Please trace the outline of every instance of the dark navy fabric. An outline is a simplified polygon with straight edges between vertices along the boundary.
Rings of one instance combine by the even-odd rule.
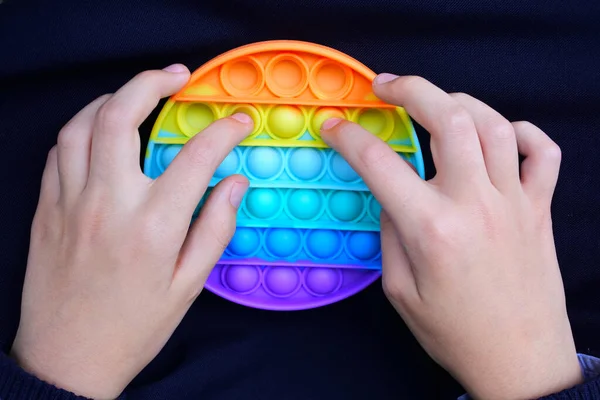
[[[448,91],[466,91],[491,105],[511,120],[529,119],[548,133],[563,148],[563,165],[553,208],[557,248],[566,287],[568,307],[579,352],[600,356],[600,232],[600,180],[599,167],[600,135],[600,2],[588,0],[428,0],[347,0],[178,0],[172,1],[0,0],[0,183],[0,348],[8,352],[18,325],[20,296],[26,263],[30,225],[36,205],[42,168],[60,127],[81,108],[101,94],[115,90],[137,72],[181,61],[193,70],[216,55],[245,43],[273,39],[298,39],[324,44],[350,54],[377,72],[422,75]],[[289,313],[266,312],[231,304],[209,293],[202,294],[162,352],[131,385],[127,395],[135,399],[348,399],[457,398],[463,390],[428,358],[383,296],[379,282],[348,300],[320,309]],[[143,141],[147,139],[156,111],[140,129]],[[429,151],[425,150],[429,177],[433,174]],[[427,134],[418,132],[427,150]]]

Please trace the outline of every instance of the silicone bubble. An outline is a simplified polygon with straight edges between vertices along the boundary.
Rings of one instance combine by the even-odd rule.
[[[246,209],[254,218],[263,219],[268,219],[276,217],[283,208],[284,201],[280,193],[277,189],[261,188],[250,190],[246,198]]]
[[[181,131],[186,135],[190,137],[193,136],[207,127],[221,116],[219,110],[215,105],[202,103],[184,103],[179,108],[177,114],[177,118]]]
[[[317,179],[325,172],[324,166],[325,162],[322,152],[317,149],[307,148],[296,148],[298,149],[293,149],[289,152],[288,165],[289,171],[292,176],[302,181],[309,181]]]
[[[275,257],[280,257],[282,258],[289,257],[301,250],[302,240],[300,233],[294,229],[273,229],[267,233],[265,240],[266,246],[266,250]]]
[[[254,57],[242,57],[244,58],[235,59],[223,65],[220,71],[220,77],[221,83],[227,92],[233,96],[241,96],[257,94],[262,88],[265,82],[264,71],[261,64]]]
[[[308,84],[308,68],[305,61],[300,57],[294,54],[289,53],[277,55],[268,62],[266,69],[266,83],[269,89],[276,95],[283,97],[294,97],[300,95],[306,88]]]
[[[312,68],[309,81],[311,90],[318,98],[325,99],[339,99],[343,98],[349,93],[352,88],[353,82],[353,73],[348,67],[336,62],[326,59],[320,59]]]
[[[364,109],[357,112],[356,122],[366,130],[377,136],[384,141],[388,140],[394,129],[394,116],[392,111],[385,109],[386,110],[378,109]]]
[[[380,251],[380,238],[378,233],[372,232],[353,232],[348,236],[346,245],[348,253],[352,256],[360,260],[368,260],[377,257]]]
[[[328,268],[311,268],[305,270],[305,281],[306,289],[312,294],[319,296],[323,296],[338,291],[343,282],[342,272],[338,269]]]
[[[249,174],[254,177],[261,179],[275,179],[283,170],[284,165],[283,154],[281,150],[275,148],[261,147],[256,147],[249,150],[246,155],[246,167]]]
[[[348,116],[343,108],[327,107],[322,107],[318,108],[312,108],[310,115],[310,119],[311,121],[309,127],[310,133],[314,138],[319,139],[322,125],[326,120],[331,118],[348,119]]]
[[[272,295],[279,297],[286,297],[291,295],[299,289],[301,285],[301,274],[297,268],[279,267],[267,267],[264,272],[264,281],[265,289]]]
[[[267,110],[266,125],[267,132],[275,139],[292,139],[301,136],[306,131],[306,112],[300,107],[285,105],[276,105]]]
[[[261,281],[261,271],[259,267],[254,266],[236,265],[228,266],[222,269],[222,280],[224,285],[236,292],[244,294],[248,294],[257,289]]]
[[[326,259],[336,256],[342,248],[343,237],[340,232],[331,230],[314,230],[307,233],[306,243],[307,251],[315,257],[322,259]]]
[[[364,197],[359,192],[337,191],[331,194],[328,200],[328,209],[332,217],[337,220],[345,222],[348,222],[356,220],[364,213]]]
[[[324,204],[325,202],[324,197],[319,191],[304,189],[297,189],[290,192],[287,203],[287,208],[291,217],[300,220],[312,220],[318,217],[324,210]]]
[[[223,113],[224,117],[232,115],[238,113],[242,113],[247,115],[251,117],[253,121],[253,130],[249,137],[254,137],[262,132],[264,128],[264,122],[265,118],[264,111],[261,106],[256,106],[248,104],[231,104],[233,105],[228,105],[224,108]]]
[[[237,228],[235,233],[229,244],[228,249],[231,254],[238,256],[250,256],[254,253],[257,252],[260,247],[261,238],[258,230],[250,228]]]
[[[207,188],[193,214],[191,224],[202,212],[211,212],[204,207],[213,188],[231,175],[240,174],[248,178],[249,186],[237,211],[235,232],[204,286],[223,298],[246,306],[271,310],[299,310],[327,305],[353,295],[379,278],[381,274],[380,205],[354,167],[322,139],[321,129],[324,122],[332,118],[344,119],[358,124],[385,143],[400,157],[413,165],[420,176],[424,178],[423,159],[411,119],[403,108],[384,103],[373,94],[372,85],[375,73],[358,61],[338,51],[316,44],[292,41],[270,41],[243,46],[218,56],[195,71],[186,85],[166,102],[151,132],[144,161],[144,171],[152,180],[160,177],[192,138],[215,121],[241,112],[253,118],[253,128],[241,142],[222,159],[207,184]],[[221,145],[218,140],[230,142],[229,131],[224,130],[212,138],[215,149]],[[337,133],[339,141],[352,140],[343,129]]]
[[[374,221],[379,221],[380,217],[381,210],[381,206],[377,200],[373,197],[371,197],[369,201],[369,213],[372,219],[376,220]]]
[[[161,171],[163,171],[167,168],[177,155],[181,151],[182,145],[170,145],[161,148],[158,154],[158,158]]]
[[[360,177],[342,156],[338,153],[334,153],[331,158],[330,172],[333,178],[345,183],[357,182],[362,179]]]

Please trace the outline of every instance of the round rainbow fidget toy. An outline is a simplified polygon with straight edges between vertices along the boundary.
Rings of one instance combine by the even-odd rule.
[[[357,293],[377,279],[381,272],[381,255],[379,233],[379,205],[363,181],[339,154],[327,146],[320,137],[320,126],[327,118],[336,117],[354,121],[385,142],[401,157],[414,165],[420,176],[425,177],[420,147],[411,120],[403,108],[383,103],[371,92],[375,73],[356,60],[336,50],[311,43],[291,41],[269,41],[244,46],[218,56],[195,71],[187,85],[166,102],[153,128],[147,148],[144,170],[149,177],[156,178],[163,172],[188,140],[217,119],[239,112],[247,113],[254,121],[254,131],[224,159],[211,180],[209,189],[196,210],[197,215],[210,191],[221,179],[233,174],[243,174],[250,180],[250,187],[238,212],[236,233],[206,283],[206,289],[231,301],[251,307],[273,310],[297,310],[318,307],[335,302]]]

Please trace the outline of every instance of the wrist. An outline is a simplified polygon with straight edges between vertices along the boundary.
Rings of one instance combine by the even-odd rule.
[[[559,359],[541,356],[535,359],[524,357],[515,358],[508,367],[489,369],[482,368],[475,378],[465,382],[465,387],[473,399],[499,400],[504,399],[526,399],[539,398],[568,389],[580,384],[584,381],[582,372],[576,352],[565,354]]]
[[[59,352],[50,357],[44,356],[42,352],[28,351],[23,351],[17,346],[13,346],[10,355],[23,370],[43,381],[54,386],[84,397],[97,400],[110,400],[118,398],[127,383],[121,384],[120,378],[111,376],[110,368],[102,368],[92,362],[83,363],[64,357]]]

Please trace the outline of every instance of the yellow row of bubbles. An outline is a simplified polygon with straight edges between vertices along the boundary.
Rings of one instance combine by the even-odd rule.
[[[175,103],[170,111],[166,116],[162,125],[162,129],[172,134],[179,134],[188,138],[192,137],[216,120],[240,112],[250,115],[254,122],[254,128],[252,134],[241,144],[247,144],[261,140],[270,139],[275,141],[274,145],[300,141],[297,145],[306,144],[306,132],[311,136],[307,139],[321,143],[320,130],[324,121],[330,118],[340,118],[349,120],[358,124],[384,141],[409,143],[401,150],[412,151],[412,140],[410,122],[396,109],[319,107],[284,105],[238,104],[193,103],[182,102]],[[180,143],[187,141],[171,140],[163,142]]]

